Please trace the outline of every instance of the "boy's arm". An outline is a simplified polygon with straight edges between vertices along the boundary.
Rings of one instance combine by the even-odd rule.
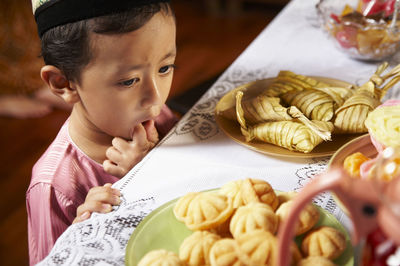
[[[63,210],[74,208],[72,202],[61,194],[54,190],[49,183],[39,183],[30,188],[26,195],[26,200],[28,220],[28,235],[29,253],[30,265],[34,265],[46,257],[50,251],[58,237],[65,231],[72,221],[71,217],[67,217],[65,212]]]

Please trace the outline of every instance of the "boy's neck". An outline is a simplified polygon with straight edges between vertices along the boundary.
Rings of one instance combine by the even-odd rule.
[[[111,144],[113,137],[104,133],[100,131],[84,117],[82,117],[77,109],[81,107],[76,104],[75,105],[71,113],[69,124],[69,134],[73,142],[89,157],[99,163],[102,164],[106,157],[106,152],[107,148],[113,144]]]

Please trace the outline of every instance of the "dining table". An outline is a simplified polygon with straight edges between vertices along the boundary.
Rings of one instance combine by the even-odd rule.
[[[266,181],[275,189],[281,191],[299,191],[317,175],[324,172],[327,168],[332,154],[324,156],[282,156],[278,154],[266,154],[242,145],[230,137],[217,122],[215,109],[222,97],[237,87],[253,81],[276,77],[281,70],[288,70],[301,75],[323,77],[343,81],[360,86],[372,76],[380,62],[355,60],[338,49],[321,26],[321,21],[316,9],[317,0],[291,0],[281,11],[261,32],[179,121],[163,139],[135,166],[126,175],[112,186],[121,191],[121,204],[108,213],[104,214],[93,213],[89,219],[71,226],[60,236],[49,254],[39,265],[123,265],[126,261],[126,249],[132,234],[144,218],[161,206],[188,193],[208,190],[218,188],[231,181],[248,178],[261,179]],[[351,230],[351,220],[339,206],[330,192],[325,192],[314,198],[313,202],[334,216],[347,230]],[[384,99],[400,99],[400,88],[394,85],[385,95]],[[387,59],[391,67],[400,63],[400,56],[396,54]],[[228,42],[225,49],[229,49]]]

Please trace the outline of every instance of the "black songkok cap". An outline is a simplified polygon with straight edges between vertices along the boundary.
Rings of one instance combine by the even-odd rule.
[[[160,2],[169,2],[169,0],[32,0],[32,7],[38,29],[39,35],[41,38],[46,31],[54,27],[82,20],[125,11],[132,8]]]

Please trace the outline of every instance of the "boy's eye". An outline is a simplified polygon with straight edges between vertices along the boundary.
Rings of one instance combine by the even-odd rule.
[[[164,66],[159,69],[159,73],[164,74],[169,73],[174,67],[175,69],[175,65],[173,64],[171,65]]]
[[[121,82],[120,83],[121,85],[126,86],[131,86],[133,84],[138,82],[139,80],[139,78],[135,78]]]

